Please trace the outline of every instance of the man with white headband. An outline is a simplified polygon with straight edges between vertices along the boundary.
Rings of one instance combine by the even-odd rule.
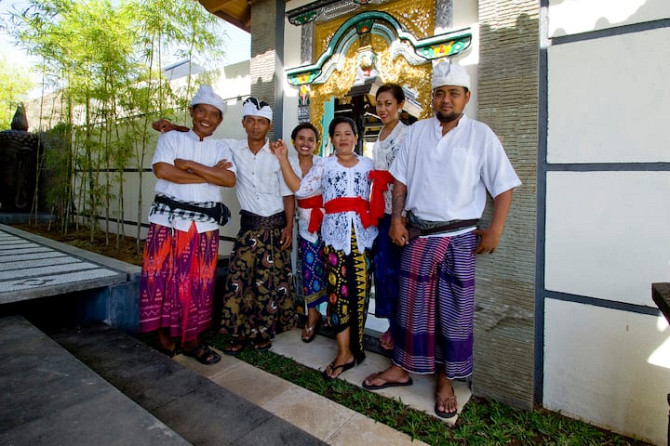
[[[212,135],[221,122],[226,111],[226,103],[208,86],[202,86],[194,97],[189,108],[193,128],[186,133],[172,132],[161,134],[153,158],[153,171],[158,179],[155,188],[156,196],[152,204],[149,217],[150,226],[146,241],[140,283],[140,332],[158,331],[160,348],[168,354],[174,354],[176,338],[180,338],[185,355],[194,357],[203,364],[215,364],[221,357],[199,341],[199,334],[211,326],[215,276],[219,245],[219,225],[225,223],[229,214],[226,206],[221,203],[221,188],[234,186],[236,182],[236,167],[226,160],[232,160],[232,153],[228,144],[221,140],[213,139]]]
[[[438,374],[434,410],[439,417],[448,418],[457,415],[458,405],[451,381],[471,377],[473,369],[473,337],[475,254],[494,253],[501,236],[511,201],[513,189],[521,184],[499,140],[489,127],[466,116],[464,110],[470,98],[470,79],[464,68],[448,62],[441,62],[433,68],[432,95],[433,117],[417,122],[411,126],[390,170],[394,178],[392,222],[389,235],[394,243],[404,246],[400,274],[400,293],[392,331],[394,346],[391,367],[382,372],[368,376],[362,386],[371,390],[413,384],[409,373]],[[489,227],[477,229],[486,203],[487,191],[494,199],[493,217]]]
[[[272,126],[272,110],[267,103],[251,97],[244,101],[242,123],[248,139],[236,141],[232,144],[233,159],[238,169],[236,192],[241,208],[240,229],[231,253],[223,301],[221,333],[232,335],[232,340],[224,349],[225,354],[238,355],[247,345],[256,350],[266,350],[270,348],[273,334],[295,327],[295,312],[292,293],[292,274],[290,258],[295,204],[293,194],[284,181],[279,162],[271,150],[267,135]]]
[[[293,328],[296,322],[290,257],[295,205],[293,193],[285,183],[278,160],[270,150],[267,135],[272,127],[273,112],[268,103],[249,96],[244,102],[242,124],[248,137],[243,140],[227,139],[232,151],[232,159],[236,168],[236,194],[241,207],[241,224],[230,258],[227,279],[224,291],[220,333],[231,335],[232,340],[223,350],[227,355],[238,355],[247,345],[256,350],[268,350],[271,346],[271,338],[277,333]],[[186,129],[162,119],[153,123],[153,128],[163,133],[175,133],[182,132]]]

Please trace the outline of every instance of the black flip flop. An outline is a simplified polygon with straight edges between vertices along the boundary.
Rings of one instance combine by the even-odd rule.
[[[392,387],[398,387],[409,386],[413,385],[413,381],[410,376],[406,382],[401,382],[387,381],[383,384],[379,385],[367,385],[365,379],[362,383],[362,387],[367,390],[379,390]]]
[[[355,359],[350,362],[336,366],[335,367],[334,363],[329,364],[329,366],[324,369],[322,373],[323,378],[327,381],[335,380],[343,373],[348,370],[352,368],[357,364]],[[342,369],[342,370],[337,377],[331,377],[327,372],[329,367],[333,372],[338,369]]]
[[[444,419],[453,418],[456,414],[457,416],[457,409],[453,411],[449,412],[445,411],[440,411],[438,408],[440,403],[436,402],[434,407],[434,411],[437,416]]]

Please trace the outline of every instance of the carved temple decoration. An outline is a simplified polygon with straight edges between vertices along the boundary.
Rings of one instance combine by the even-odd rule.
[[[323,4],[306,25],[315,30],[310,45],[317,57],[315,62],[286,70],[289,83],[299,89],[301,109],[300,120],[309,119],[318,127],[324,114],[324,103],[334,97],[343,100],[353,87],[368,79],[379,79],[377,83],[396,82],[416,93],[416,100],[422,112],[420,118],[430,115],[430,93],[431,61],[456,55],[470,47],[473,32],[468,28],[432,35],[436,26],[441,27],[450,22],[451,1],[441,1],[415,0],[410,3],[403,0],[390,2],[370,1],[375,4],[365,6],[369,2],[359,1],[349,7],[355,12],[323,22],[321,20],[328,5]],[[441,23],[435,23],[436,5],[439,10],[438,19]],[[305,15],[316,11],[304,11]]]

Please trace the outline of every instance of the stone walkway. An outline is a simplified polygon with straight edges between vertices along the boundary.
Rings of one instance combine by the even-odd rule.
[[[222,359],[217,365],[205,366],[190,358],[180,355],[176,356],[175,360],[218,384],[267,410],[329,444],[336,445],[425,445],[419,441],[414,441],[407,435],[334,402],[257,368],[233,357],[221,354]],[[319,335],[310,345],[300,341],[300,329],[278,335],[273,341],[272,351],[283,356],[289,357],[306,366],[321,370],[336,354],[335,340]],[[400,399],[405,404],[434,416],[434,377],[413,375],[414,385],[409,387],[390,388],[379,391],[385,397]],[[367,358],[362,364],[342,374],[341,378],[359,387],[365,377],[388,366],[390,362],[387,357],[366,351]],[[460,412],[471,395],[467,383],[456,382],[455,386]],[[457,416],[444,422],[451,425],[456,422]]]
[[[4,225],[0,225],[0,304],[9,303],[49,296],[56,296],[72,292],[105,287],[129,281],[129,276],[140,271],[138,267],[85,251]]]

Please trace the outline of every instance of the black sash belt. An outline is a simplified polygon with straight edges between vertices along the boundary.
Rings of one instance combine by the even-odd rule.
[[[267,229],[284,228],[286,225],[286,219],[284,211],[278,213],[267,217],[264,217],[241,209],[240,213],[241,217],[240,226],[241,230],[256,230]]]
[[[172,199],[164,195],[155,195],[154,202],[163,204],[171,209],[171,211],[180,210],[190,211],[200,213],[208,216],[214,219],[220,226],[224,226],[229,220],[231,215],[228,207],[223,203],[217,202],[214,207],[203,207],[180,201]]]
[[[410,225],[408,227],[409,239],[411,240],[417,237],[453,231],[467,227],[478,225],[479,219],[470,219],[468,220],[457,220],[449,222],[445,224],[423,229]]]

